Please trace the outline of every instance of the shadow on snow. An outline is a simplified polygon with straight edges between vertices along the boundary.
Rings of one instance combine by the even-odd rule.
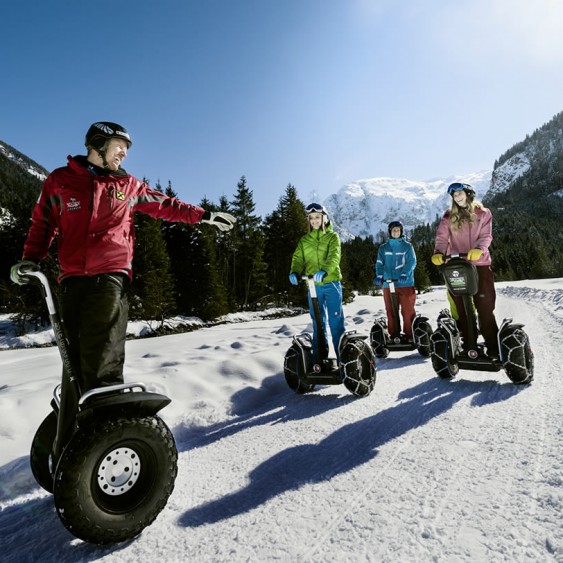
[[[343,426],[318,443],[293,446],[279,452],[250,472],[248,485],[242,489],[187,511],[178,519],[179,524],[186,527],[196,527],[221,521],[252,510],[287,491],[296,490],[305,485],[327,481],[336,476],[352,470],[372,460],[378,453],[379,448],[451,409],[456,403],[473,395],[472,405],[478,406],[504,401],[522,390],[510,383],[460,381],[454,382],[444,382],[436,377],[404,391],[399,396],[400,403],[366,418]],[[334,397],[324,397],[333,400],[337,406],[343,401],[334,401]],[[252,420],[246,420],[247,427],[252,425]],[[322,407],[327,408],[328,404],[323,400]]]

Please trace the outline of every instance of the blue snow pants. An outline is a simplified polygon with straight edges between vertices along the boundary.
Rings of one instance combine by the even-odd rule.
[[[336,353],[337,359],[339,359],[339,345],[340,339],[345,331],[344,316],[342,301],[342,287],[340,281],[336,281],[316,286],[317,297],[321,314],[322,326],[323,331],[326,336],[328,347],[327,316],[334,349]],[[311,317],[313,320],[313,343],[315,358],[317,347],[317,332],[316,325],[314,321],[314,312],[310,295],[309,296],[309,306]],[[323,359],[328,357],[328,349],[321,350]]]

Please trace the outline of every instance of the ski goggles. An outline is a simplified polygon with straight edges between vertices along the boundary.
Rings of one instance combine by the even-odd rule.
[[[308,215],[312,213],[326,213],[326,211],[324,207],[320,204],[316,203],[312,203],[308,205],[307,205],[305,209],[306,214]]]
[[[458,183],[452,183],[448,188],[447,192],[451,195],[455,192],[463,190],[469,190],[473,191],[470,185],[462,183],[456,182]]]

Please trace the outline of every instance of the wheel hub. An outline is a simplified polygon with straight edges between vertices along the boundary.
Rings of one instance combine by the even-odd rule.
[[[116,448],[104,456],[99,465],[97,473],[97,481],[100,488],[103,492],[111,496],[119,496],[129,491],[136,483],[140,475],[141,465],[139,456],[132,448]]]

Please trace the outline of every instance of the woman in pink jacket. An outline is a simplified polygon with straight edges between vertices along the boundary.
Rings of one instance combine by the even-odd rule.
[[[473,298],[479,322],[479,327],[485,341],[488,356],[498,356],[498,345],[497,341],[498,327],[494,314],[496,295],[489,248],[492,241],[492,214],[482,203],[475,199],[475,192],[469,184],[453,183],[447,189],[452,198],[451,208],[445,212],[437,228],[434,253],[431,261],[436,265],[443,264],[445,254],[466,254],[468,259],[476,266],[479,278],[478,291]],[[464,310],[462,298],[449,294],[457,307],[459,318],[457,322],[463,337],[467,337],[467,317]]]

